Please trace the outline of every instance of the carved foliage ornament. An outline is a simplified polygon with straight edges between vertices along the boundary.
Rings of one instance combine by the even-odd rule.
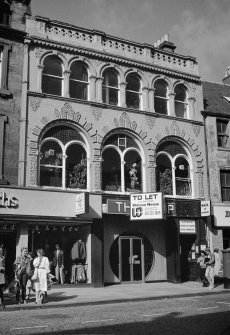
[[[131,121],[131,120],[126,112],[125,112],[120,116],[119,120],[115,118],[114,117],[114,122],[117,128],[118,127],[122,127],[132,129],[134,131],[135,131],[137,127],[137,123],[135,121]]]
[[[41,97],[30,96],[29,98],[29,102],[31,107],[34,112],[37,111],[37,110],[40,106],[42,99]]]

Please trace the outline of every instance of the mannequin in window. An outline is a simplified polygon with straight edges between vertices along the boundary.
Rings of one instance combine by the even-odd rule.
[[[55,249],[57,250],[54,251],[53,264],[55,271],[55,276],[58,284],[59,283],[64,284],[64,254],[62,250],[61,251],[60,246],[58,243],[55,245]]]

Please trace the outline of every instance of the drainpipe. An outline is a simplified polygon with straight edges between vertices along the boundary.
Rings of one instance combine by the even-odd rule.
[[[207,143],[206,124],[206,116],[205,111],[201,111],[202,117],[203,115],[204,125],[204,130],[205,144],[206,162],[206,167],[208,182],[208,197],[210,201],[211,199],[210,193],[211,195],[210,186],[210,178],[209,166],[208,162],[209,162],[208,156]],[[213,235],[211,229],[212,221],[212,217],[210,216],[208,217],[207,218],[207,224],[209,231],[209,246],[212,252],[213,252]]]
[[[27,127],[27,101],[28,79],[28,64],[29,60],[28,51],[30,42],[27,38],[24,42],[24,57],[23,66],[22,87],[22,93],[21,108],[20,129],[19,151],[19,155],[18,182],[18,186],[25,186],[26,182],[26,153],[27,153],[26,149]]]

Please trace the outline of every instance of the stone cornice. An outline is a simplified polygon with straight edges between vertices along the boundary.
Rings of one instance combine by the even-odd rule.
[[[158,73],[190,81],[198,83],[201,83],[201,79],[200,76],[190,74],[186,72],[181,72],[181,71],[159,66],[155,64],[150,64],[146,62],[134,61],[128,58],[120,56],[117,56],[113,54],[97,51],[87,48],[81,46],[76,48],[75,46],[50,40],[39,38],[35,36],[31,36],[29,37],[34,45],[44,46],[49,48],[61,50],[71,52],[76,52],[76,51],[80,54],[90,56],[98,59],[102,59],[105,61],[113,62],[131,67],[135,67],[143,70],[150,71],[154,71]]]

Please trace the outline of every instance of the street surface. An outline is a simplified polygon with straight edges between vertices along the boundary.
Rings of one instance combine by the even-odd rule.
[[[28,310],[10,311],[5,310],[0,312],[0,334],[5,335],[11,334],[18,335],[26,335],[45,334],[50,335],[63,334],[67,335],[72,334],[82,335],[87,334],[102,335],[100,334],[113,335],[138,335],[142,334],[147,335],[177,335],[181,334],[186,335],[230,335],[230,302],[229,295],[221,293],[212,295],[174,298],[169,299],[121,303],[85,306],[64,307],[53,308],[45,307]]]

